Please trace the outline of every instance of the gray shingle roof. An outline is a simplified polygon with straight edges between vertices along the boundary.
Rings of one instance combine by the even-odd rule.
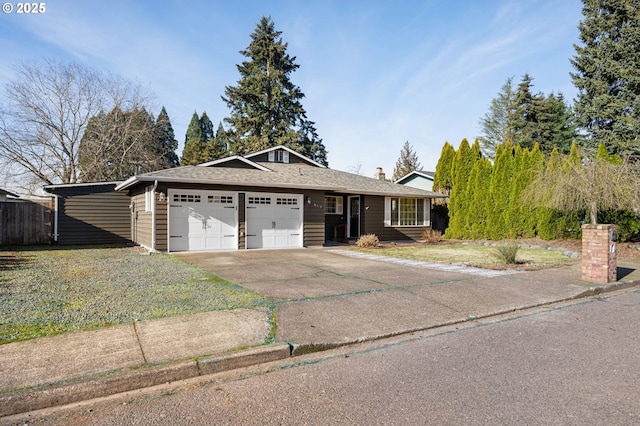
[[[136,176],[128,180],[116,188],[118,190],[127,188],[139,182],[148,182],[157,180],[161,182],[187,182],[192,183],[252,186],[271,188],[314,189],[335,192],[389,196],[407,196],[437,198],[444,195],[432,192],[332,169],[312,166],[301,163],[257,163],[271,171],[243,168],[221,167],[187,166],[157,171]]]

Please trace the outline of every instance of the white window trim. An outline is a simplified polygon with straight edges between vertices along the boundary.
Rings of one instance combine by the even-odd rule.
[[[283,163],[289,163],[289,152],[284,150],[276,150],[274,151],[270,151],[268,154],[268,161],[270,162]]]
[[[150,185],[145,188],[145,212],[152,212],[153,208],[153,199],[154,195],[153,186]]]
[[[424,209],[423,214],[424,219],[422,224],[417,223],[416,219],[416,225],[392,225],[391,210],[391,199],[397,199],[399,204],[400,199],[412,198],[414,197],[385,197],[384,227],[388,227],[401,228],[418,227],[431,226],[430,214],[431,212],[431,198],[424,198],[423,209]],[[416,206],[418,198],[413,198],[416,200]]]
[[[336,208],[336,212],[327,212],[326,209],[326,200],[325,203],[325,214],[340,215],[342,215],[344,210],[344,201],[342,196],[325,196],[325,200],[328,198],[332,198],[336,200],[335,204]]]

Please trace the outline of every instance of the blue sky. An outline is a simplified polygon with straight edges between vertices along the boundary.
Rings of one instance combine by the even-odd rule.
[[[569,74],[572,70],[569,60],[575,53],[582,3],[578,0],[499,0],[397,1],[385,0],[249,1],[239,0],[197,1],[49,0],[42,15],[0,14],[0,82],[16,78],[11,67],[19,61],[49,58],[80,62],[103,71],[116,73],[138,82],[155,94],[154,113],[165,105],[182,149],[186,128],[193,113],[206,111],[216,126],[230,112],[221,100],[226,85],[236,85],[239,75],[235,65],[246,59],[238,53],[249,45],[251,35],[262,15],[271,17],[300,68],[291,77],[307,97],[302,102],[329,152],[329,167],[372,175],[376,167],[383,167],[390,177],[405,140],[412,144],[424,169],[434,170],[445,140],[457,148],[463,137],[472,140],[480,134],[479,121],[508,77],[514,77],[516,84],[525,72],[533,76],[534,91],[563,93],[571,103],[576,94]]]

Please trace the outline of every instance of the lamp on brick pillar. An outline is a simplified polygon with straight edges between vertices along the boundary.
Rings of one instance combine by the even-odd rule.
[[[586,224],[582,226],[582,279],[588,281],[599,283],[617,282],[616,232],[616,225],[596,224],[598,225]]]

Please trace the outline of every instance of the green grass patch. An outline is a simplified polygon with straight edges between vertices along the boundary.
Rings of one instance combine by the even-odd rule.
[[[48,248],[18,251],[0,251],[0,344],[71,331],[86,330],[105,326],[185,314],[261,306],[271,306],[271,302],[256,293],[227,281],[167,254],[145,255],[143,249],[130,248],[95,248],[73,249]]]
[[[493,269],[503,269],[510,266],[496,257],[496,247],[472,244],[439,244],[433,245],[368,249],[356,249],[359,251],[368,252],[380,255],[423,261],[451,264],[463,264],[477,267]],[[524,269],[539,269],[552,266],[573,264],[578,261],[558,251],[554,251],[538,248],[519,248],[515,260],[515,266]]]

